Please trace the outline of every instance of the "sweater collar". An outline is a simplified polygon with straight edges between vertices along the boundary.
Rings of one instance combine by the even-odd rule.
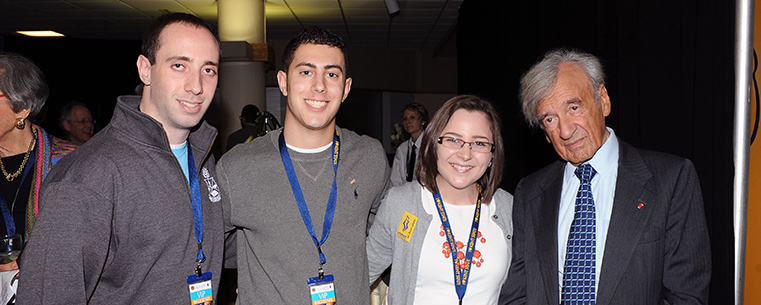
[[[141,98],[140,96],[120,96],[117,101],[113,116],[109,125],[118,130],[127,133],[129,137],[144,144],[157,147],[169,151],[170,147],[167,136],[162,124],[150,116],[139,111],[138,108]],[[203,120],[199,124],[192,129],[189,137],[192,148],[207,151],[211,148],[212,143],[217,133],[216,129]]]

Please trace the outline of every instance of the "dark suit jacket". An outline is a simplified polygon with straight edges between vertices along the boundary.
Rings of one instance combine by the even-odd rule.
[[[613,207],[598,285],[596,305],[641,304],[707,304],[711,267],[709,238],[706,225],[701,192],[697,175],[692,164],[689,160],[667,154],[637,149],[619,139],[619,163]],[[516,188],[513,215],[514,222],[513,259],[507,280],[502,289],[500,304],[559,304],[557,227],[560,196],[565,162],[558,161],[521,180]]]

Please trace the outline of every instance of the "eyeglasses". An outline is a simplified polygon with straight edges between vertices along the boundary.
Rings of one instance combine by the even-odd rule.
[[[0,97],[6,97],[6,94],[0,94]]]
[[[69,122],[75,123],[83,125],[90,123],[89,124],[95,125],[96,121],[94,120],[83,120],[75,121],[69,120]]]
[[[458,149],[462,148],[465,144],[469,144],[471,150],[475,152],[484,153],[490,153],[494,151],[494,144],[492,143],[481,141],[475,141],[469,142],[458,138],[452,137],[439,137],[437,142],[447,148],[452,149]]]

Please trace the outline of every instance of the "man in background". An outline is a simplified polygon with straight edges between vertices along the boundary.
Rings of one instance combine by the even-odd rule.
[[[59,124],[66,135],[68,140],[80,146],[89,140],[93,136],[95,127],[95,122],[92,117],[89,109],[82,102],[72,101],[63,106],[60,111]]]
[[[256,120],[259,115],[259,108],[252,104],[248,104],[243,107],[241,114],[239,118],[242,127],[228,136],[226,151],[228,151],[237,144],[249,142],[255,138],[257,129]]]

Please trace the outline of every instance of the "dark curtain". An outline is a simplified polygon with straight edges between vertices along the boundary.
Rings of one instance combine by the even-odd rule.
[[[502,187],[512,192],[520,179],[559,158],[541,133],[529,130],[520,112],[518,101],[519,77],[547,51],[559,47],[571,47],[591,53],[602,59],[607,76],[607,88],[611,97],[612,111],[606,122],[620,138],[638,147],[671,153],[691,159],[697,168],[701,183],[712,247],[713,273],[710,294],[710,304],[730,304],[734,301],[733,290],[734,255],[733,246],[732,188],[733,178],[732,143],[734,114],[734,82],[733,53],[734,31],[734,1],[717,0],[683,1],[628,0],[572,1],[491,1],[465,0],[460,8],[458,24],[458,81],[460,93],[477,94],[492,101],[502,112],[507,155],[507,167]]]
[[[141,82],[138,76],[136,63],[140,50],[141,41],[98,40],[92,39],[58,38],[38,38],[8,35],[3,38],[5,51],[19,53],[29,58],[37,64],[46,76],[50,90],[50,95],[43,110],[38,117],[35,123],[40,125],[47,131],[61,137],[65,136],[58,126],[58,120],[60,109],[63,105],[73,100],[86,104],[97,122],[96,131],[106,126],[110,120],[118,96],[135,94],[133,89]]]

